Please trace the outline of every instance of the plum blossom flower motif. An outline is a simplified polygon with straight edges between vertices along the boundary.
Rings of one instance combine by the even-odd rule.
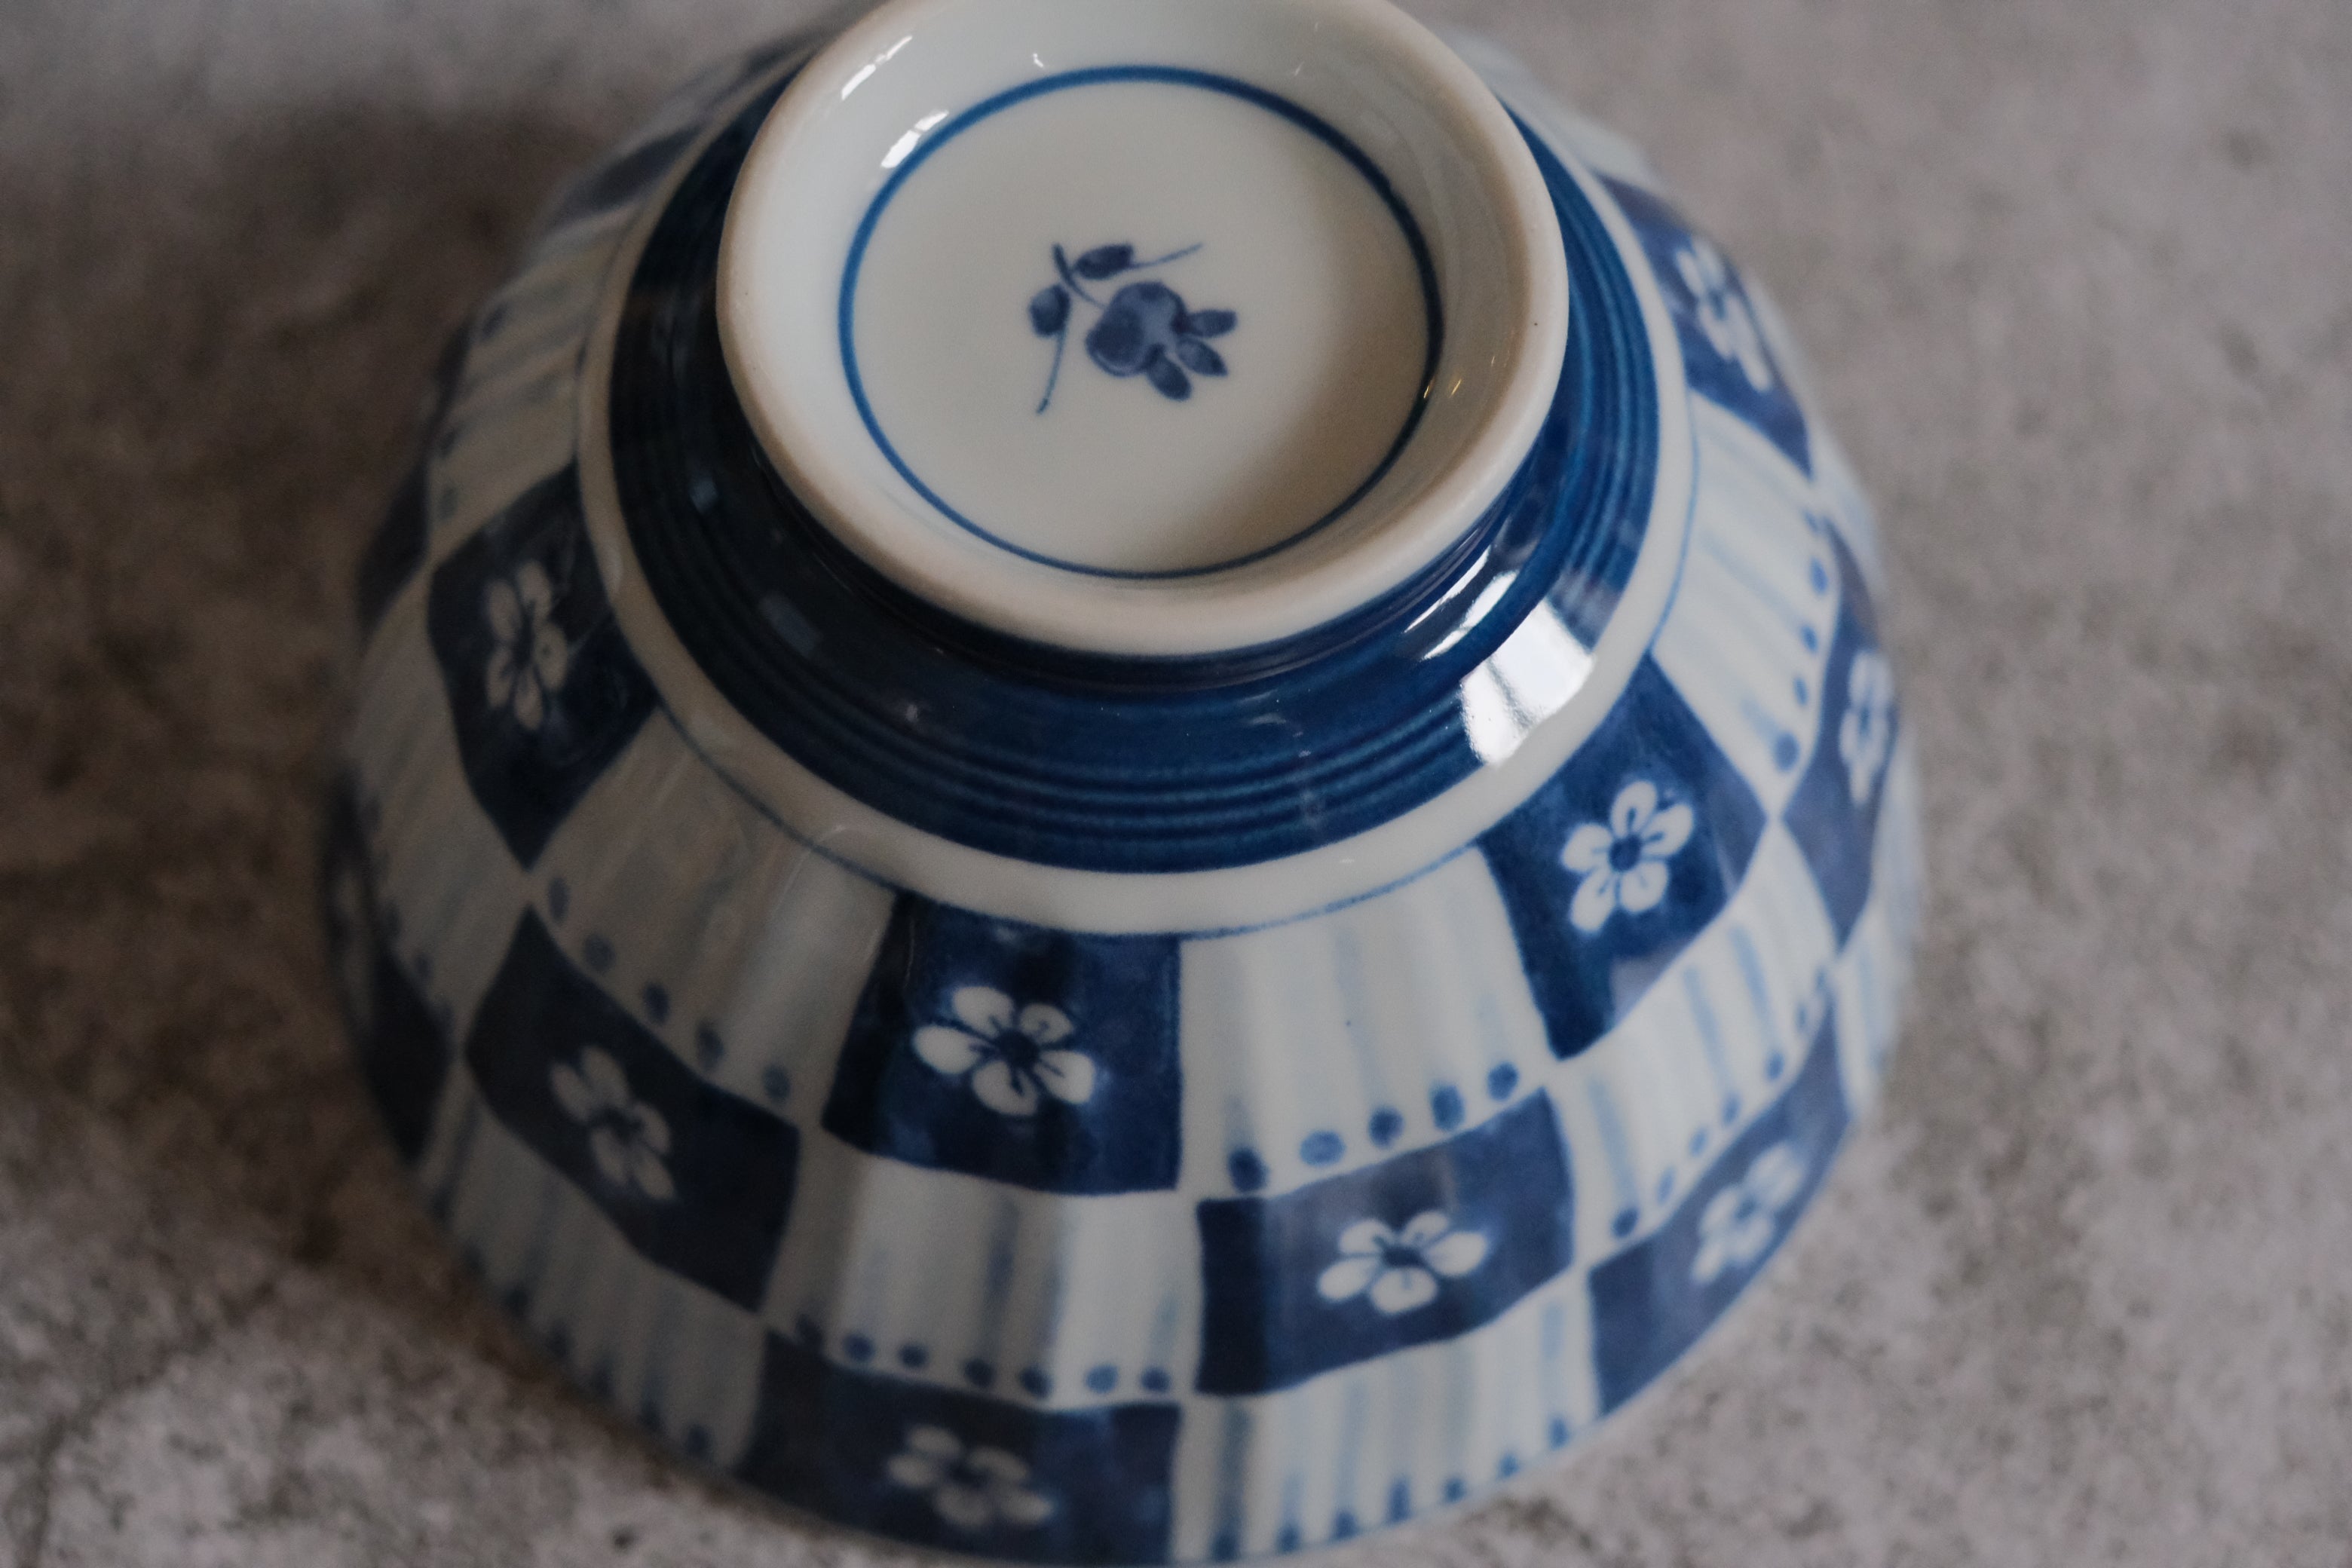
[[[1889,662],[1874,650],[1857,653],[1847,674],[1847,709],[1840,723],[1838,740],[1840,755],[1846,766],[1851,796],[1857,806],[1866,806],[1875,793],[1891,752],[1895,713],[1894,684]]]
[[[1039,1002],[1018,1007],[1005,993],[985,986],[965,986],[953,993],[950,1007],[962,1026],[934,1025],[919,1028],[913,1037],[914,1051],[923,1062],[944,1076],[966,1079],[975,1097],[989,1109],[1008,1117],[1025,1118],[1035,1115],[1049,1098],[1072,1106],[1085,1104],[1096,1091],[1097,1064],[1085,1053],[1061,1045],[1074,1033],[1074,1024],[1061,1009]]]
[[[524,731],[536,732],[545,721],[549,700],[562,689],[569,670],[571,649],[562,630],[553,623],[554,589],[544,569],[535,561],[525,563],[510,576],[495,579],[485,591],[483,610],[497,643],[486,668],[485,689],[491,708],[509,710]]]
[[[1010,1453],[990,1447],[969,1447],[950,1430],[935,1426],[919,1426],[908,1430],[904,1447],[884,1467],[887,1479],[900,1487],[928,1495],[933,1509],[943,1521],[959,1530],[978,1532],[1001,1522],[1024,1527],[1040,1524],[1055,1511],[1054,1502],[1029,1485],[1029,1465]]]
[[[658,1203],[676,1197],[675,1184],[665,1163],[672,1142],[670,1126],[659,1110],[635,1098],[622,1066],[606,1050],[592,1046],[584,1047],[574,1064],[557,1064],[550,1072],[551,1090],[566,1113],[587,1129],[591,1157],[603,1176],[617,1187],[633,1188]]]
[[[1481,1233],[1455,1229],[1447,1215],[1433,1209],[1417,1215],[1398,1231],[1370,1217],[1349,1226],[1338,1239],[1339,1259],[1319,1275],[1317,1289],[1325,1300],[1337,1303],[1367,1294],[1371,1305],[1383,1315],[1395,1316],[1423,1307],[1437,1297],[1441,1278],[1459,1278],[1475,1270],[1489,1254],[1489,1240]]]
[[[1660,904],[1671,884],[1670,860],[1687,844],[1695,826],[1695,814],[1686,803],[1664,804],[1654,784],[1637,778],[1619,791],[1606,822],[1583,823],[1569,837],[1561,854],[1562,865],[1580,879],[1570,910],[1571,924],[1587,934],[1598,933],[1618,911],[1639,914]]]
[[[1238,321],[1237,313],[1226,309],[1191,310],[1181,294],[1156,278],[1124,284],[1106,302],[1087,286],[1169,267],[1201,250],[1198,243],[1156,258],[1139,258],[1132,243],[1097,246],[1072,258],[1059,243],[1051,251],[1057,279],[1032,297],[1026,309],[1033,332],[1055,343],[1048,380],[1037,413],[1044,416],[1052,405],[1074,320],[1074,300],[1098,313],[1083,342],[1089,356],[1101,371],[1122,380],[1140,376],[1166,400],[1180,402],[1192,398],[1195,376],[1225,377],[1227,363],[1208,341],[1232,332]]]
[[[1804,1159],[1785,1142],[1769,1146],[1755,1158],[1743,1176],[1716,1193],[1699,1216],[1699,1243],[1691,1273],[1695,1284],[1709,1285],[1729,1269],[1750,1268],[1769,1249],[1780,1228],[1779,1216],[1801,1193],[1809,1171]]]
[[[1719,357],[1738,363],[1753,389],[1759,394],[1769,391],[1777,380],[1752,310],[1732,277],[1727,262],[1710,242],[1695,237],[1676,256],[1676,269],[1695,302],[1694,309],[1701,330]]]

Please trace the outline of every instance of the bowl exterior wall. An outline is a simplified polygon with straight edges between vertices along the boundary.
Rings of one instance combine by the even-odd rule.
[[[1670,204],[1637,154],[1555,106],[1506,58],[1465,48],[1530,132],[1597,196],[1678,353],[1698,478],[1672,592],[1613,707],[1559,770],[1487,829],[1398,883],[1274,925],[1103,935],[1022,921],[895,886],[737,787],[727,753],[666,702],[611,605],[632,563],[589,527],[579,471],[591,428],[582,367],[649,211],[709,137],[796,58],[785,45],[713,70],[556,200],[518,271],[453,343],[429,411],[426,446],[362,570],[363,658],[329,836],[326,913],[363,1071],[430,1205],[486,1284],[578,1379],[696,1460],[841,1523],[932,1547],[1026,1562],[1223,1560],[1312,1547],[1447,1508],[1574,1442],[1689,1350],[1781,1245],[1885,1068],[1919,904],[1916,781],[1879,632],[1877,551],[1868,505],[1802,392],[1801,369],[1769,304]],[[1464,689],[1465,709],[1528,703],[1556,656],[1516,637]]]

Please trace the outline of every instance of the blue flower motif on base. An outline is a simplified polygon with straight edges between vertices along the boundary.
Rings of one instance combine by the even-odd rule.
[[[1111,244],[1090,248],[1073,260],[1058,243],[1051,250],[1058,281],[1034,294],[1027,306],[1031,327],[1037,336],[1055,340],[1054,359],[1038,414],[1049,410],[1057,385],[1076,300],[1100,312],[1085,341],[1090,359],[1108,374],[1123,379],[1142,375],[1164,398],[1180,402],[1192,395],[1192,375],[1222,377],[1229,374],[1222,355],[1206,341],[1229,333],[1238,322],[1232,310],[1191,310],[1181,296],[1157,279],[1129,283],[1120,287],[1106,305],[1085,285],[1168,266],[1200,250],[1198,244],[1155,258],[1138,259],[1132,244]]]
[[[1569,1266],[1572,1251],[1570,1182],[1562,1137],[1549,1098],[1539,1093],[1480,1127],[1429,1147],[1276,1196],[1211,1200],[1199,1205],[1204,1297],[1199,1388],[1212,1394],[1255,1394],[1287,1387],[1334,1368],[1463,1333],[1486,1323]]]
[[[1049,1412],[832,1364],[803,1345],[771,1335],[751,1440],[737,1473],[754,1486],[856,1528],[951,1552],[1052,1563],[1156,1562],[1167,1557],[1171,1471],[1180,1415],[1171,1404],[1142,1403],[1068,1412]]]
[[[569,468],[529,489],[436,570],[427,611],[429,636],[442,670],[468,783],[480,804],[520,862],[532,865],[559,824],[635,734],[656,704],[653,689],[616,624],[597,573],[583,518],[576,473]]]
[[[598,1205],[633,1248],[653,1262],[750,1310],[762,1300],[796,1183],[798,1133],[767,1110],[718,1089],[697,1075],[564,957],[535,914],[526,914],[468,1033],[465,1058],[489,1111]]]
[[[1875,614],[1857,565],[1841,540],[1828,532],[1842,585],[1840,617],[1822,677],[1822,731],[1812,757],[1785,812],[1785,819],[1815,877],[1841,944],[1849,935],[1870,896],[1879,813],[1900,724],[1890,664],[1880,647]]]
[[[825,1129],[851,1144],[879,1155],[1052,1192],[1111,1193],[1172,1187],[1178,1173],[1177,943],[1171,938],[1089,938],[1002,921],[904,895],[895,909],[866,990],[857,1007],[824,1116]]]
[[[1658,195],[1630,184],[1606,180],[1607,187],[1633,223],[1675,318],[1692,390],[1736,414],[1781,449],[1801,470],[1811,474],[1810,440],[1804,414],[1783,369],[1764,338],[1744,282],[1717,248]]]
[[[1654,662],[1643,662],[1616,709],[1557,775],[1480,841],[1518,941],[1529,982],[1556,1055],[1574,1057],[1605,1034],[1671,961],[1724,907],[1748,866],[1764,823],[1761,805]]]
[[[1761,1114],[1718,1158],[1655,1234],[1595,1268],[1591,1276],[1595,1359],[1604,1411],[1620,1406],[1684,1353],[1719,1316],[1786,1237],[1790,1226],[1813,1195],[1845,1131],[1849,1115],[1839,1074],[1833,1019],[1825,1018],[1813,1037],[1806,1062],[1780,1101]]]

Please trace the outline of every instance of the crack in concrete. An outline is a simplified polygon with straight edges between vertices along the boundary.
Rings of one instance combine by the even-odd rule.
[[[89,1434],[110,1409],[155,1385],[180,1366],[195,1358],[246,1324],[276,1297],[283,1277],[275,1273],[227,1302],[218,1318],[173,1343],[164,1346],[134,1373],[108,1382],[68,1414],[56,1419],[27,1445],[34,1456],[32,1477],[27,1484],[30,1521],[17,1533],[18,1568],[42,1568],[47,1553],[55,1508],[56,1469],[68,1444]]]

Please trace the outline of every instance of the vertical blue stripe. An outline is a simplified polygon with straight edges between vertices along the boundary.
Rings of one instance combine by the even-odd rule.
[[[1341,922],[1332,922],[1332,960],[1344,1011],[1344,1027],[1355,1058],[1366,1098],[1374,1105],[1389,1103],[1393,1095],[1383,1058],[1360,1020],[1374,1016],[1376,1008],[1365,984],[1362,952],[1354,934]],[[1361,1128],[1350,1128],[1349,1136],[1361,1135]]]
[[[1883,1068],[1888,1046],[1888,1033],[1874,967],[1868,943],[1856,943],[1854,951],[1861,995],[1866,1054],[1875,1073]]]
[[[656,1290],[655,1317],[647,1342],[649,1348],[635,1414],[641,1424],[668,1436],[671,1426],[667,1407],[671,1364],[681,1339],[677,1328],[681,1294],[665,1285]]]
[[[549,1256],[553,1247],[560,1200],[564,1184],[562,1177],[541,1165],[541,1184],[539,1203],[529,1242],[518,1265],[518,1284],[535,1285],[546,1278]]]
[[[1393,1363],[1391,1373],[1392,1406],[1390,1431],[1392,1451],[1390,1456],[1395,1471],[1387,1500],[1387,1521],[1393,1524],[1410,1518],[1412,1510],[1412,1475],[1418,1464],[1413,1448],[1421,1436],[1421,1381],[1414,1363],[1408,1358]]]
[[[445,1224],[454,1210],[456,1194],[468,1172],[483,1106],[477,1091],[473,1093],[469,1078],[459,1121],[446,1163],[446,1175],[433,1193],[428,1207]]]
[[[1163,1296],[1155,1315],[1148,1343],[1151,1368],[1172,1373],[1168,1364],[1171,1358],[1181,1310],[1178,1297],[1171,1291]]]
[[[1784,769],[1793,768],[1801,751],[1801,742],[1751,696],[1743,696],[1740,704],[1742,715],[1749,725],[1771,748],[1774,761]]]
[[[1346,1394],[1343,1424],[1335,1475],[1335,1521],[1332,1533],[1336,1536],[1343,1532],[1337,1521],[1344,1517],[1352,1521],[1354,1527],[1360,1527],[1361,1521],[1354,1518],[1353,1509],[1366,1426],[1366,1392],[1361,1377],[1352,1381]]]
[[[1785,1047],[1780,1020],[1774,1016],[1759,955],[1750,933],[1744,926],[1733,926],[1732,941],[1758,1024],[1769,1051],[1763,1068],[1768,1080],[1778,1080],[1786,1065]]]
[[[1718,1022],[1698,970],[1695,966],[1685,969],[1684,983],[1689,1005],[1706,1058],[1720,1093],[1722,1120],[1727,1125],[1737,1121],[1740,1111],[1740,1100],[1729,1066]]]
[[[1614,1236],[1621,1240],[1630,1235],[1637,1223],[1642,1198],[1625,1130],[1605,1084],[1597,1076],[1588,1082],[1588,1098],[1597,1123],[1617,1201],[1612,1226]]]
[[[996,1222],[992,1231],[985,1287],[987,1305],[999,1311],[1003,1309],[1013,1270],[1019,1224],[1019,1212],[1016,1205],[1007,1199],[997,1205]]]
[[[1217,1463],[1217,1500],[1212,1554],[1221,1560],[1242,1556],[1247,1543],[1246,1478],[1255,1425],[1251,1411],[1238,1403],[1228,1404],[1224,1411]]]
[[[1446,1387],[1445,1435],[1443,1447],[1448,1481],[1469,1477],[1470,1404],[1477,1373],[1475,1361],[1459,1340],[1449,1348],[1444,1372]],[[1446,1500],[1454,1500],[1451,1485],[1445,1491]]]
[[[1565,1305],[1556,1300],[1546,1306],[1541,1318],[1541,1351],[1542,1382],[1548,1429],[1564,1429],[1568,1425],[1567,1401],[1562,1381],[1561,1364],[1567,1342]]]
[[[877,1247],[859,1268],[847,1326],[869,1327],[877,1322],[888,1298],[889,1254],[887,1248]]]
[[[1005,1306],[1014,1267],[1020,1213],[1016,1205],[1007,1199],[999,1203],[992,1229],[982,1301],[985,1313],[973,1347],[982,1358],[992,1364],[999,1377],[1015,1373],[1021,1369],[1003,1365],[1006,1325]]]
[[[1696,530],[1696,542],[1751,595],[1788,626],[1792,633],[1801,633],[1809,620],[1743,558],[1734,553],[1709,529]]]

